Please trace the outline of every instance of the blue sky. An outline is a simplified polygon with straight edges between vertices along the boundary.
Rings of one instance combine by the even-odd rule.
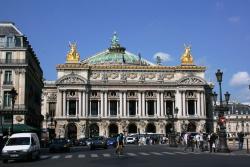
[[[77,41],[78,49],[82,59],[101,51],[109,47],[111,37],[114,31],[118,33],[121,44],[131,52],[136,53],[140,52],[143,57],[154,62],[154,55],[159,52],[171,57],[164,62],[165,65],[179,65],[181,56],[184,49],[183,43],[192,44],[192,54],[197,65],[203,65],[207,66],[206,77],[208,81],[217,81],[214,74],[219,67],[224,72],[223,91],[229,91],[232,95],[232,100],[243,102],[250,102],[250,92],[248,88],[250,81],[250,68],[249,64],[250,56],[250,0],[182,0],[149,0],[145,1],[135,0],[67,0],[39,0],[41,1],[27,0],[23,1],[17,0],[6,0],[1,2],[0,21],[7,20],[15,22],[19,29],[27,36],[41,63],[44,73],[45,80],[56,80],[56,72],[55,65],[65,63],[65,58],[69,49],[68,46],[69,41]]]

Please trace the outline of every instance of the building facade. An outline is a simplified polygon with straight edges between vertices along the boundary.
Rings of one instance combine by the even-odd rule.
[[[250,106],[248,105],[243,104],[239,103],[229,103],[228,106],[229,110],[225,112],[226,125],[225,123],[225,125],[228,133],[230,137],[237,136],[238,133],[241,132],[248,135],[250,134],[250,116],[249,118],[250,112]],[[214,131],[217,131],[219,127],[217,123],[218,117],[218,113],[214,113]]]
[[[17,93],[13,110],[13,119],[14,125],[18,124],[21,125],[30,125],[28,126],[20,126],[27,129],[17,129],[17,126],[14,127],[14,131],[20,131],[31,130],[29,128],[33,127],[40,128],[42,120],[41,109],[41,97],[43,85],[43,72],[40,66],[40,64],[27,38],[22,32],[18,30],[14,23],[10,22],[0,22],[0,107],[1,125],[0,129],[5,133],[10,130],[10,125],[12,121],[12,100],[10,91],[13,87]]]
[[[174,66],[166,66],[160,65],[160,59],[158,56],[158,64],[152,63],[135,54],[129,52],[119,44],[118,35],[114,33],[110,47],[106,50],[81,60],[75,44],[70,44],[70,50],[66,58],[66,63],[57,65],[57,77],[56,81],[45,81],[44,86],[42,100],[42,112],[49,117],[44,123],[44,127],[51,129],[55,132],[56,137],[75,138],[89,137],[94,135],[111,136],[118,133],[152,133],[165,134],[170,133],[174,128],[177,132],[192,131],[207,131],[213,123],[211,115],[209,113],[210,98],[207,96],[210,90],[204,76],[205,71],[205,67],[195,65],[191,53],[191,48],[186,46],[182,56],[180,65]]]

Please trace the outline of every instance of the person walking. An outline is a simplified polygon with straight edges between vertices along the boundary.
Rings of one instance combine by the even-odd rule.
[[[243,149],[244,137],[244,133],[242,132],[241,131],[238,135],[239,146],[239,150],[242,150]]]
[[[117,141],[116,154],[120,155],[119,156],[123,154],[124,142],[124,137],[122,133],[120,133],[117,137]]]
[[[210,136],[209,142],[210,148],[210,153],[213,152],[215,152],[216,148],[215,142],[216,138],[216,136],[213,132]]]

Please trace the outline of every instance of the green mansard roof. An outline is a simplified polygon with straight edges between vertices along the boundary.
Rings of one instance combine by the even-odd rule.
[[[117,42],[119,41],[116,33],[115,32],[111,41],[111,47],[104,51],[96,54],[97,55],[90,56],[90,57],[86,59],[81,61],[81,63],[85,64],[94,65],[114,65],[121,64],[138,65],[147,66],[154,65],[154,64],[146,60],[141,58],[140,54],[138,55],[136,55],[127,51],[126,50],[124,47],[120,46],[121,45]]]

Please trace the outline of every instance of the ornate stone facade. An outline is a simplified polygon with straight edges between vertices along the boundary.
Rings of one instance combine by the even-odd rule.
[[[121,47],[117,40],[117,34],[112,41],[111,47],[107,50],[76,63],[68,63],[57,65],[57,80],[53,82],[45,81],[43,107],[43,113],[48,112],[49,98],[50,94],[56,94],[56,108],[54,118],[55,132],[57,137],[76,138],[88,137],[95,135],[111,136],[118,133],[152,133],[165,134],[169,133],[173,130],[172,123],[173,117],[175,121],[174,125],[177,132],[192,131],[205,131],[204,126],[207,122],[208,118],[207,109],[207,89],[208,85],[204,77],[205,67],[197,66],[193,64],[183,64],[176,66],[166,66],[156,65],[138,56],[126,51],[125,47]],[[190,46],[188,51],[190,56]]]

